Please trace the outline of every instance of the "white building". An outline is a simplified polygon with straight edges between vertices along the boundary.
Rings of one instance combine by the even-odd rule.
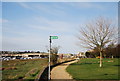
[[[86,58],[86,56],[84,52],[79,52],[77,56],[80,58]]]

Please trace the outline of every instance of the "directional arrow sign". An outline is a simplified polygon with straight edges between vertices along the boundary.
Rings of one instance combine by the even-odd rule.
[[[51,36],[51,39],[58,39],[58,36]]]

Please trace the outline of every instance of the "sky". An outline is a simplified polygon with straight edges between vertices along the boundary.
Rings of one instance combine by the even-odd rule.
[[[60,46],[59,54],[60,53],[73,53],[84,52],[90,49],[86,49],[79,46],[76,44],[80,43],[77,38],[78,37],[75,36],[79,34],[79,30],[85,23],[98,17],[101,16],[112,19],[113,20],[117,22],[118,14],[118,3],[116,2],[2,2],[2,17],[0,21],[0,24],[2,21],[2,50],[13,51],[25,51],[23,50],[32,51],[36,51],[47,52],[47,47],[49,47],[49,36],[58,36],[58,39],[53,39],[52,42],[52,46]]]
[[[120,0],[2,0],[0,1],[7,2],[118,2]]]

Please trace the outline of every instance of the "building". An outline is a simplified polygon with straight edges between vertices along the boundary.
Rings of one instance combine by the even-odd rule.
[[[77,55],[78,58],[86,58],[86,56],[84,52],[79,52]]]

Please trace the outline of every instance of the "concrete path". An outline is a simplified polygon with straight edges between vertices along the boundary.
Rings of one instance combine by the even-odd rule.
[[[51,79],[72,79],[72,75],[71,77],[66,71],[66,69],[69,65],[70,64],[78,61],[76,59],[75,61],[71,61],[71,62],[64,63],[53,68],[51,72]]]

